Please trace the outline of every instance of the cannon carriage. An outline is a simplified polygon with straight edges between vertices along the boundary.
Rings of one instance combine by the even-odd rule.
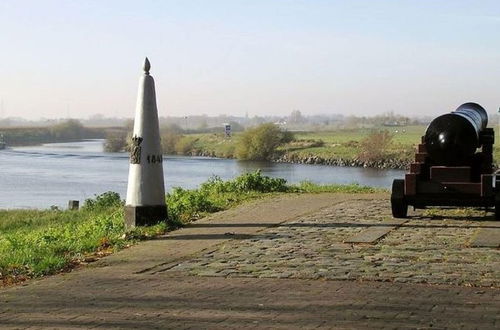
[[[496,220],[500,220],[500,177],[497,181],[493,166],[494,129],[486,127],[488,122],[487,111],[476,103],[465,103],[453,112],[435,118],[429,125],[417,149],[414,161],[404,179],[397,179],[393,181],[391,197],[391,205],[393,217],[404,219],[407,215],[408,207],[412,206],[416,209],[430,207],[479,207],[488,210],[494,210]]]

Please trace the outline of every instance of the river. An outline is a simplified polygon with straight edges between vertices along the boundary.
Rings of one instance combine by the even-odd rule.
[[[125,199],[128,171],[128,153],[103,153],[103,140],[88,140],[88,141],[65,143],[55,143],[38,146],[8,148],[0,151],[0,208],[48,208],[52,205],[66,207],[68,200],[72,199],[81,201],[107,191],[116,191]],[[176,186],[187,188],[195,188],[214,174],[224,179],[231,179],[243,173],[261,169],[264,175],[284,178],[293,184],[306,180],[317,183],[357,183],[364,185],[389,188],[393,179],[403,177],[404,172],[400,170],[383,170],[363,168],[292,164],[197,157],[167,156],[164,160],[164,172],[167,191]]]

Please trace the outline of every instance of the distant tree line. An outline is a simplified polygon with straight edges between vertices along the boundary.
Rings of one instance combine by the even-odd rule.
[[[68,120],[51,126],[45,127],[16,127],[0,128],[0,134],[3,134],[6,143],[9,146],[30,145],[43,143],[62,142],[76,141],[86,139],[105,138],[105,133],[103,129],[91,128],[83,126],[78,120]]]
[[[215,116],[200,115],[159,117],[160,126],[176,125],[182,129],[185,134],[197,133],[216,133],[223,123],[232,123],[234,132],[266,123],[273,123],[290,130],[301,130],[308,131],[321,130],[325,131],[343,128],[367,128],[382,126],[399,126],[429,123],[433,116],[413,118],[400,115],[391,111],[382,114],[371,116],[356,116],[343,112],[336,114],[328,110],[328,114],[304,115],[300,109],[293,109],[288,115],[242,116],[221,115]],[[100,127],[105,128],[126,126],[132,120],[128,118],[114,118],[101,115],[94,115],[89,118],[79,120],[85,127]],[[10,117],[8,118],[0,118],[0,127],[46,127],[61,123],[61,119],[48,119],[33,121]],[[491,122],[497,122],[497,114],[491,114]]]

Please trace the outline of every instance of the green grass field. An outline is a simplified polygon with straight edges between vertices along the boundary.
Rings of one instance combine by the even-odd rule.
[[[316,132],[299,132],[295,133],[295,137],[300,140],[322,140],[327,144],[348,143],[350,141],[359,141],[366,137],[374,130],[387,130],[394,134],[393,140],[395,144],[413,145],[419,143],[421,137],[425,131],[426,126],[407,126],[405,127],[382,127],[375,129],[346,129],[334,131]]]
[[[393,142],[389,153],[406,161],[409,157],[413,157],[412,152],[421,139],[425,131],[425,126],[408,126],[406,127],[383,127],[376,129],[349,129],[333,131],[317,132],[299,132],[295,133],[295,137],[298,142],[303,141],[323,141],[324,145],[320,147],[307,147],[306,143],[303,147],[295,148],[293,143],[289,146],[286,145],[281,148],[290,154],[295,154],[301,156],[319,156],[325,158],[335,158],[352,159],[357,158],[360,152],[359,143],[375,130],[388,130],[393,136]]]
[[[353,159],[357,157],[360,151],[359,142],[369,135],[373,130],[369,129],[353,129],[351,130],[344,130],[317,132],[294,132],[296,141],[281,146],[278,150],[291,155],[296,155],[300,157],[315,156],[319,156],[325,158],[332,158]],[[237,132],[230,139],[226,138],[221,134],[192,134],[185,137],[192,140],[191,152],[225,158],[234,158],[234,153],[239,135]],[[407,157],[418,143],[425,129],[425,126],[411,126],[403,128],[389,128],[394,135],[391,153]]]
[[[284,145],[278,148],[278,150],[292,156],[302,157],[317,156],[324,158],[332,158],[353,159],[357,158],[360,152],[359,143],[371,133],[375,130],[388,130],[393,136],[393,142],[389,152],[391,156],[406,162],[413,160],[416,146],[420,143],[421,139],[425,132],[426,126],[421,125],[419,126],[393,127],[383,127],[372,129],[344,129],[333,131],[305,132],[294,132],[295,141]],[[192,149],[199,154],[203,152],[206,154],[224,158],[234,158],[234,153],[239,134],[237,133],[230,139],[224,137],[223,134],[196,134],[188,135],[189,138],[193,139]],[[500,144],[494,148],[494,160],[500,160]]]
[[[196,154],[204,153],[205,154],[223,158],[233,158],[236,146],[236,142],[238,135],[238,133],[231,138],[226,138],[223,134],[208,133],[204,134],[189,134],[183,138],[191,140],[191,144],[190,149],[188,153],[194,152]]]

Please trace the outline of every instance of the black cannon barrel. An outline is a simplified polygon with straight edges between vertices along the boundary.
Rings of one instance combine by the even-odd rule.
[[[453,112],[435,118],[429,125],[426,131],[424,140],[425,140],[428,155],[436,164],[449,166],[456,165],[461,165],[467,162],[480,146],[480,132],[486,128],[488,121],[487,111],[477,103],[465,103],[459,107]]]

